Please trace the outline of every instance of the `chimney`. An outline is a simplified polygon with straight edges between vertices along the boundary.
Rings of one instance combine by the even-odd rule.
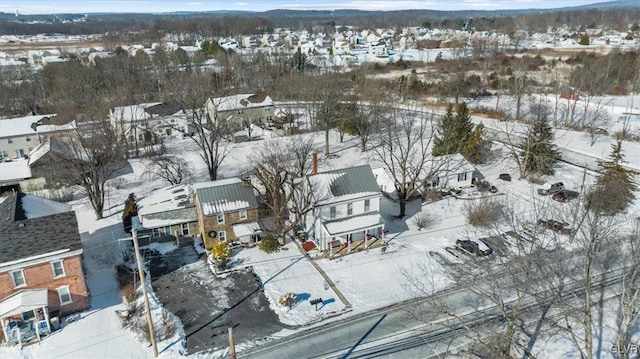
[[[317,152],[313,152],[312,155],[312,174],[317,174],[318,168],[318,163]]]

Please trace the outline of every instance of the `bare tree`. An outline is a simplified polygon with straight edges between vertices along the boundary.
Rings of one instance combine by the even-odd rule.
[[[374,148],[375,155],[386,167],[397,191],[400,207],[399,218],[404,217],[406,212],[406,204],[419,189],[424,181],[431,178],[438,169],[431,166],[430,155],[431,151],[430,146],[434,135],[435,125],[432,113],[426,113],[420,110],[393,109],[388,122],[383,124],[386,129],[378,135],[379,141]]]
[[[162,155],[151,158],[151,162],[147,165],[143,174],[143,177],[163,179],[171,185],[176,185],[189,180],[194,177],[187,163],[183,160],[174,156],[166,155]]]
[[[97,219],[102,219],[105,200],[105,183],[127,165],[127,164],[108,123],[101,118],[101,114],[96,115],[88,115],[83,121],[78,121],[78,128],[72,133],[65,137],[64,141],[58,141],[58,145],[53,153],[55,158],[63,163],[65,168],[68,168],[79,182],[90,201]]]
[[[616,337],[616,345],[620,352],[620,357],[624,359],[630,358],[629,350],[624,350],[630,347],[634,324],[640,320],[640,259],[637,254],[640,253],[640,219],[631,220],[636,222],[635,229],[624,238],[619,245],[613,247],[618,251],[616,258],[627,268],[623,273],[621,281],[621,293],[619,301],[618,327]]]
[[[230,133],[229,123],[224,119],[217,117],[217,107],[221,105],[218,100],[208,102],[214,107],[214,111],[207,111],[205,104],[212,94],[213,88],[210,77],[204,73],[194,72],[186,75],[182,80],[177,97],[182,110],[187,115],[189,132],[182,128],[176,128],[195,142],[200,150],[199,154],[205,163],[210,180],[217,180],[218,170],[230,150],[228,138]]]
[[[273,216],[273,226],[269,229],[279,237],[296,228],[303,217],[312,207],[311,196],[303,194],[300,187],[302,178],[309,170],[311,154],[315,149],[312,137],[303,137],[301,138],[293,138],[283,141],[270,141],[266,143],[251,156],[252,167],[251,172],[256,181],[251,183],[254,188],[262,196],[262,202],[269,210]]]

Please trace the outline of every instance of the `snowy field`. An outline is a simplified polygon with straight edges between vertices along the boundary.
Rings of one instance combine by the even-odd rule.
[[[302,327],[329,320],[343,320],[349,316],[386,306],[415,297],[415,288],[409,288],[407,278],[430,275],[437,288],[443,288],[449,284],[440,264],[430,252],[448,255],[444,248],[453,245],[456,239],[480,237],[486,235],[469,227],[463,213],[465,201],[449,198],[429,204],[412,203],[408,208],[409,217],[402,220],[393,218],[398,213],[397,203],[384,199],[381,211],[386,222],[388,249],[384,254],[377,248],[334,259],[314,259],[352,306],[348,311],[307,257],[302,255],[294,243],[287,244],[286,249],[273,254],[266,254],[255,248],[234,251],[232,261],[236,268],[251,266],[264,285],[265,294],[282,323]],[[74,316],[74,321],[63,321],[61,330],[38,344],[25,347],[0,347],[0,358],[152,358],[151,348],[128,329],[123,329],[114,311],[124,309],[115,278],[115,264],[122,262],[119,255],[126,244],[117,240],[127,236],[123,230],[120,218],[125,200],[132,191],[139,198],[146,196],[154,189],[165,187],[165,182],[141,178],[147,160],[131,160],[131,170],[121,176],[125,184],[109,187],[106,203],[105,219],[97,221],[87,198],[78,198],[70,203],[77,214],[84,251],[87,284],[91,292],[91,309]],[[502,198],[508,199],[524,216],[534,221],[542,207],[551,214],[562,210],[561,204],[535,197],[535,185],[517,179],[517,168],[511,159],[503,158],[477,168],[486,179],[497,186]],[[361,154],[357,138],[346,136],[344,143],[339,143],[338,133],[332,132],[331,137],[332,158],[320,157],[320,171],[368,163],[374,168],[381,166],[370,151]],[[606,157],[614,140],[604,135],[592,145],[587,134],[560,129],[556,136],[556,143],[563,148],[589,155],[594,160]],[[281,139],[273,139],[235,144],[219,170],[221,179],[243,174],[249,166],[248,160],[256,148]],[[205,167],[194,143],[187,139],[172,139],[167,145],[169,152],[178,156],[191,165],[196,181],[208,180]],[[580,168],[559,162],[555,176],[545,179],[550,182],[562,181],[569,186],[579,187],[583,172]],[[161,359],[181,357],[184,333],[179,327],[176,335],[158,344]],[[640,170],[640,142],[625,142],[623,146],[629,166]],[[411,217],[421,210],[431,213],[435,219],[431,227],[418,231]],[[296,293],[303,301],[290,309],[279,305],[276,300],[286,292]],[[613,115],[629,111],[630,99],[613,99],[609,111]],[[299,136],[312,136],[320,149],[324,140],[324,133],[314,133]],[[307,301],[319,297],[327,302],[317,310]],[[513,182],[505,182],[497,180],[499,173],[511,173]],[[151,300],[155,317],[164,309],[159,302]],[[501,125],[498,121],[474,118],[496,128]],[[637,216],[640,211],[640,200],[628,212]],[[637,112],[640,97],[633,100],[633,111]],[[588,183],[594,179],[589,171],[585,177]],[[493,148],[500,154],[504,149],[497,145]],[[286,330],[276,336],[288,335],[292,331]],[[613,128],[618,124],[613,120],[609,126]],[[485,106],[492,106],[487,98]]]

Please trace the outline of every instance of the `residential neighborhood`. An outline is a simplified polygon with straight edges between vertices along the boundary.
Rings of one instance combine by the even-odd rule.
[[[469,4],[469,10],[439,0],[410,10],[405,2],[287,5],[280,9],[252,0],[243,5],[154,3],[155,10],[127,0],[118,3],[123,9],[104,9],[101,3],[84,4],[34,1],[32,7],[11,0],[0,9],[0,358],[517,358],[636,358],[640,339],[640,109],[640,3],[624,0],[536,3],[532,9],[518,4]]]

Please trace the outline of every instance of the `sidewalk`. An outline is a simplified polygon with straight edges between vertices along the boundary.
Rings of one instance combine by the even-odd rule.
[[[330,288],[335,292],[338,297],[343,303],[345,305],[345,309],[351,309],[352,307],[351,303],[347,299],[340,291],[335,284],[322,268],[312,259],[311,259],[298,241],[294,239],[292,239],[298,249],[309,261],[318,272],[324,279]]]

